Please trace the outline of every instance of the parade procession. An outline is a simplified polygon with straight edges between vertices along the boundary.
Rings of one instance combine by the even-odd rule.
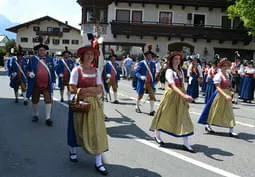
[[[79,0],[75,2],[66,2],[61,7],[76,5],[81,13],[78,28],[71,25],[74,15],[64,22],[48,15],[17,24],[6,26],[5,30],[17,34],[14,40],[8,38],[3,47],[0,44],[0,81],[1,85],[0,100],[0,177],[94,177],[101,176],[124,177],[158,177],[187,176],[196,177],[200,176],[211,177],[217,176],[234,177],[255,177],[255,102],[254,98],[255,88],[255,54],[254,29],[241,20],[245,19],[238,14],[231,18],[231,8],[238,7],[237,2],[208,0],[202,1],[173,1],[93,0]],[[11,2],[6,2],[2,7],[8,8]],[[248,5],[255,11],[255,2]]]

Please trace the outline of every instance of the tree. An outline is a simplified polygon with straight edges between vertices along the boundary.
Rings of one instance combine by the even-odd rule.
[[[4,57],[6,54],[6,50],[5,49],[1,47],[0,50],[0,66],[4,66]]]
[[[247,27],[252,35],[255,36],[255,0],[236,0],[234,4],[228,7],[228,9],[229,17],[233,19],[234,18],[238,16],[243,22],[245,27]]]
[[[16,44],[15,40],[11,39],[13,40],[10,40],[5,44],[5,48],[6,52],[10,52],[11,48],[16,48]]]

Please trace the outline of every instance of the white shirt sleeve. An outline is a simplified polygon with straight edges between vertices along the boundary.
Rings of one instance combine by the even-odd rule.
[[[97,85],[102,85],[103,84],[102,81],[102,74],[99,69],[98,71],[97,69]]]
[[[199,77],[203,77],[202,70],[201,66],[199,65],[198,64]]]
[[[159,73],[160,71],[160,63],[157,62],[156,65],[156,73]]]
[[[221,83],[222,78],[221,77],[221,73],[217,73],[214,77],[213,79],[214,83],[214,84],[218,84]]]
[[[167,69],[166,72],[165,76],[166,80],[169,84],[171,84],[175,83],[174,80],[173,74],[173,70],[171,69]]]
[[[70,77],[69,84],[72,85],[78,85],[78,76],[79,78],[78,73],[78,67],[75,67],[72,71]]]

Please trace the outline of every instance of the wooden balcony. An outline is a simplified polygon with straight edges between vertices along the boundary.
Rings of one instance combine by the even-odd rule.
[[[184,24],[180,23],[164,24],[157,22],[150,22],[146,21],[140,22],[116,21],[111,21],[111,31],[114,36],[119,35],[126,35],[127,37],[132,36],[140,36],[141,38],[144,36],[152,36],[155,38],[162,36],[168,37],[169,41],[173,37],[181,38],[182,42],[185,38],[191,38],[195,41],[199,39],[205,39],[209,42],[212,40],[218,40],[220,44],[226,41],[232,41],[233,45],[239,41],[244,42],[245,45],[248,45],[252,40],[252,36],[249,36],[246,29],[234,29],[224,28],[220,26],[208,25],[202,25]]]
[[[38,31],[37,30],[36,35],[43,36],[51,36],[62,37],[63,36],[63,32],[57,32],[51,31],[53,32],[45,31]]]

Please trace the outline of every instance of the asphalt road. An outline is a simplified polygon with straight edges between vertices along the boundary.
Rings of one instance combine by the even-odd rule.
[[[190,138],[190,143],[197,152],[194,154],[187,152],[182,149],[182,139],[172,137],[164,134],[163,138],[166,143],[166,147],[159,147],[153,140],[153,133],[149,129],[152,119],[147,113],[149,112],[149,105],[147,100],[143,101],[141,106],[142,114],[135,113],[135,103],[136,93],[131,87],[131,81],[121,80],[119,87],[119,96],[121,104],[117,105],[109,102],[105,104],[105,112],[109,119],[106,123],[109,141],[109,146],[110,150],[104,154],[104,158],[106,166],[110,172],[108,176],[115,177],[191,177],[242,176],[250,177],[255,176],[255,104],[248,104],[240,103],[234,107],[237,124],[235,131],[239,134],[239,138],[234,138],[228,137],[228,130],[223,128],[214,128],[218,133],[214,135],[207,134],[202,125],[197,124],[197,120],[203,108],[202,97],[198,100],[198,104],[190,104],[190,111],[195,130],[195,135]],[[21,100],[18,104],[14,103],[13,95],[13,90],[9,88],[9,82],[8,77],[1,75],[0,81],[0,177],[96,177],[101,175],[96,172],[94,168],[94,156],[86,154],[81,148],[78,153],[79,157],[79,163],[75,164],[69,162],[68,155],[68,148],[66,143],[67,115],[68,108],[66,103],[59,103],[59,90],[55,90],[52,117],[55,125],[52,128],[46,127],[44,123],[44,105],[42,100],[40,104],[40,120],[37,124],[31,122],[32,117],[31,102],[28,106],[24,106]],[[157,106],[163,92],[158,90],[157,93]]]

